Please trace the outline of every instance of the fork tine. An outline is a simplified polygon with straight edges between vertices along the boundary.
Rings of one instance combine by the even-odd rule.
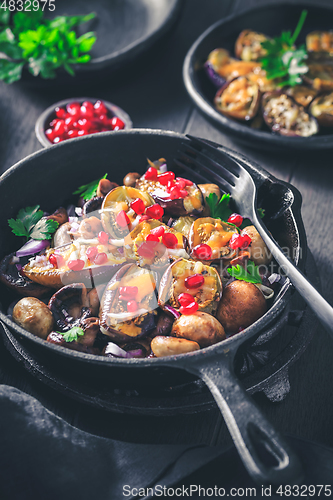
[[[229,183],[225,182],[223,178],[217,175],[211,170],[199,163],[197,163],[191,158],[185,156],[185,160],[190,160],[194,165],[202,170],[207,171],[210,177],[214,178],[215,182],[227,193],[230,193],[233,187]],[[190,173],[192,178],[195,176],[200,179],[201,183],[207,183],[207,178],[197,173],[191,166],[180,159],[174,159],[174,162],[180,167]]]

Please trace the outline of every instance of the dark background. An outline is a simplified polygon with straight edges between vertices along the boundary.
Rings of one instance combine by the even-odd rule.
[[[77,79],[69,85],[46,85],[36,87],[22,83],[10,85],[0,84],[0,168],[2,173],[16,162],[41,148],[34,134],[35,121],[44,109],[60,99],[84,95],[106,99],[124,108],[132,118],[135,127],[157,128],[192,134],[213,140],[247,155],[277,177],[292,183],[301,191],[303,198],[303,217],[309,244],[318,268],[324,297],[333,304],[332,234],[331,219],[333,210],[332,187],[333,176],[331,152],[306,153],[282,151],[271,153],[244,147],[213,127],[194,107],[185,91],[182,80],[182,66],[185,55],[197,36],[218,19],[254,5],[267,4],[258,0],[185,0],[179,21],[162,42],[157,44],[129,68],[112,75],[106,75],[87,84]],[[229,441],[224,423],[217,409],[198,414],[161,417],[137,417],[108,413],[71,400],[38,382],[17,363],[1,345],[0,356],[0,383],[12,385],[36,397],[47,407],[79,428],[115,438],[137,442],[164,443],[188,443],[223,444]],[[289,370],[291,389],[285,400],[279,403],[271,403],[262,393],[254,396],[259,406],[269,419],[281,432],[333,446],[333,378],[332,374],[333,342],[319,325],[307,350]],[[331,0],[319,4],[332,5]]]

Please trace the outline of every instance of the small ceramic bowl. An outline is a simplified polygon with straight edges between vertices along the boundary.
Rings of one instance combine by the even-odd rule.
[[[50,128],[49,124],[53,119],[57,118],[55,112],[55,108],[64,108],[68,104],[75,102],[79,102],[81,105],[84,101],[88,101],[94,104],[98,101],[101,100],[108,110],[109,118],[117,117],[121,119],[124,124],[124,129],[128,130],[128,129],[132,128],[133,124],[129,115],[121,108],[112,103],[102,99],[83,97],[73,97],[75,98],[66,99],[56,102],[45,110],[39,117],[36,122],[35,131],[37,138],[41,144],[43,146],[47,148],[54,145],[45,134],[45,131]],[[67,137],[66,141],[71,139]]]

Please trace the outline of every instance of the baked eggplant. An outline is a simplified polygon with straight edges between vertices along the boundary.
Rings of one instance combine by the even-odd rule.
[[[181,294],[186,294],[191,295],[198,305],[198,310],[213,314],[216,310],[220,299],[222,295],[222,283],[219,275],[214,267],[204,264],[200,261],[195,261],[184,259],[179,259],[168,267],[161,280],[158,301],[159,306],[166,311],[170,311],[169,306],[179,312],[181,305],[178,299]]]
[[[261,93],[258,85],[244,76],[242,76],[224,84],[218,91],[214,99],[214,103],[217,110],[224,115],[238,120],[245,121],[251,120],[257,113],[259,106]]]
[[[231,58],[229,53],[226,49],[217,48],[210,52],[207,60],[204,65],[205,70],[208,77],[213,84],[218,88],[219,88],[225,83],[226,79],[219,72],[221,68],[230,62],[236,60]]]
[[[235,251],[229,248],[228,244],[233,234],[238,233],[237,229],[235,227],[224,222],[219,219],[215,219],[210,217],[196,219],[191,227],[189,235],[189,243],[192,256],[194,249],[200,245],[205,244],[211,248],[211,260],[230,259],[235,255]]]
[[[266,50],[262,47],[261,43],[269,40],[264,34],[253,31],[248,29],[242,31],[239,35],[236,41],[235,46],[235,56],[244,61],[257,61],[266,55]]]
[[[295,85],[297,86],[287,88],[286,90],[286,94],[291,97],[299,104],[305,108],[307,108],[313,100],[318,94],[317,90],[304,85]]]
[[[333,65],[325,63],[321,63],[317,62],[319,63],[308,64],[309,71],[303,76],[303,80],[309,85],[316,90],[321,92],[324,91],[333,91]]]
[[[165,213],[171,216],[194,215],[200,214],[204,209],[204,202],[202,193],[198,186],[188,179],[180,178],[175,178],[175,173],[168,171],[161,173],[158,169],[153,177],[151,174],[150,169],[136,182],[136,187],[143,193],[148,193],[154,200],[158,204],[164,209]]]
[[[309,53],[316,53],[321,55],[319,56],[333,56],[333,31],[314,31],[309,33],[306,37],[306,48]]]
[[[311,114],[315,117],[320,125],[326,127],[333,127],[333,92],[321,95],[315,99],[311,104],[309,110]]]
[[[145,336],[155,328],[156,324],[157,312],[156,310],[158,306],[156,294],[157,284],[157,274],[134,264],[126,264],[115,275],[108,284],[101,300],[100,315],[100,328],[102,333],[108,336],[116,342],[121,343],[127,342]]]
[[[188,247],[188,243],[186,238],[183,234],[155,219],[151,219],[141,222],[125,239],[125,252],[128,260],[136,261],[141,267],[149,266],[149,268],[155,271],[164,271],[170,262],[170,258],[189,257],[187,251]]]
[[[142,212],[139,214],[130,206],[132,202],[138,199],[142,201],[144,205],[144,209],[149,206],[154,204],[154,200],[150,196],[147,191],[143,192],[133,187],[122,186],[118,186],[107,194],[103,202],[101,210],[101,221],[106,232],[110,234],[113,239],[122,239],[131,231],[134,226],[135,222],[139,220]]]
[[[317,134],[319,129],[317,121],[314,117],[305,111],[304,107],[298,104],[294,99],[283,92],[279,91],[272,91],[264,94],[262,98],[262,106],[264,119],[267,126],[275,133],[286,136],[303,137],[308,137]]]

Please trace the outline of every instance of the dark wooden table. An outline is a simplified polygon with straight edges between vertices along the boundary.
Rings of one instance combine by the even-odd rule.
[[[135,127],[158,128],[192,134],[211,139],[247,155],[279,178],[292,182],[303,194],[303,216],[309,244],[319,270],[324,296],[333,304],[332,232],[329,221],[333,210],[332,188],[333,176],[331,152],[302,155],[297,152],[270,153],[244,147],[213,127],[194,107],[185,91],[182,80],[182,65],[186,52],[200,33],[218,19],[251,6],[265,3],[258,0],[185,0],[178,23],[167,37],[130,69],[85,85],[77,82],[69,87],[46,86],[37,88],[20,83],[9,86],[1,83],[0,120],[0,163],[2,172],[19,160],[41,148],[34,134],[34,124],[40,113],[52,103],[64,98],[85,95],[107,99],[126,109],[132,118]],[[72,400],[46,387],[31,376],[2,348],[0,352],[0,383],[12,385],[36,397],[47,407],[77,427],[110,437],[138,442],[223,444],[228,441],[225,425],[216,409],[204,413],[163,417],[136,417],[114,414],[92,408]],[[272,403],[262,394],[254,395],[259,407],[281,432],[333,446],[333,379],[332,374],[333,342],[319,326],[307,350],[290,369],[291,390],[286,399],[279,403]]]

